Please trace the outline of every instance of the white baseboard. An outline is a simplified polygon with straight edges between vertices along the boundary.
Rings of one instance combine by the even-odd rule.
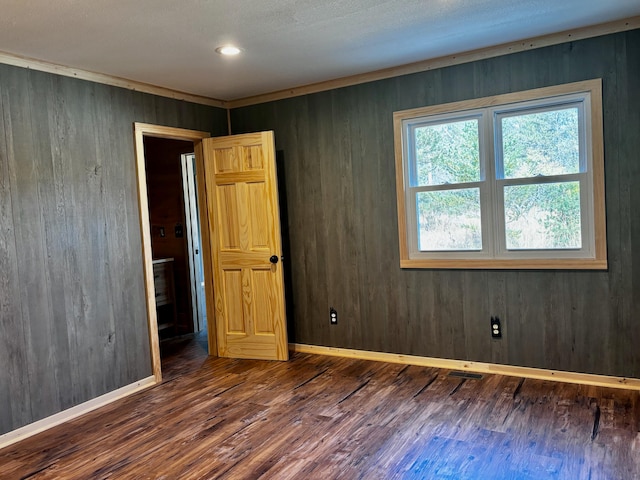
[[[0,436],[0,449],[30,437],[60,424],[71,420],[82,415],[120,399],[155,385],[156,381],[154,376],[151,376],[125,386],[63,411],[7,433]]]
[[[468,361],[378,352],[291,343],[289,349],[296,352],[343,357],[350,358],[448,369],[490,374],[495,374],[579,384],[640,391],[640,379],[552,370]]]

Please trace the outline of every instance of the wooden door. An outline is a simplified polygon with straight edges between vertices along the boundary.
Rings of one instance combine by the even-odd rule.
[[[211,228],[209,236],[214,279],[215,319],[219,356],[241,358],[284,360],[288,359],[284,295],[284,283],[282,266],[280,261],[282,253],[273,132],[262,132],[203,140],[203,152],[207,207]]]

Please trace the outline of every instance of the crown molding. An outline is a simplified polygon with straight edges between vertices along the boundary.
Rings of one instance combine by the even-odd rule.
[[[79,69],[31,58],[0,51],[0,64],[6,64],[25,68],[98,83],[159,96],[199,104],[222,108],[227,108],[226,102],[222,100],[196,95],[123,78]]]
[[[496,46],[459,53],[365,73],[330,80],[232,100],[224,100],[192,94],[110,75],[97,73],[0,51],[0,63],[61,75],[179,100],[221,108],[232,109],[321,92],[399,76],[422,72],[436,69],[565,43],[640,28],[640,15],[620,20],[507,43]]]
[[[499,45],[435,58],[404,65],[351,76],[345,77],[248,97],[227,101],[227,108],[233,109],[263,103],[316,93],[399,76],[422,72],[441,68],[545,47],[640,28],[640,15],[630,18],[532,38],[507,43]]]

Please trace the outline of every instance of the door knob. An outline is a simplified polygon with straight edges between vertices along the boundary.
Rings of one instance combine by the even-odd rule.
[[[277,264],[279,260],[278,256],[276,255],[272,255],[269,260],[272,264]]]

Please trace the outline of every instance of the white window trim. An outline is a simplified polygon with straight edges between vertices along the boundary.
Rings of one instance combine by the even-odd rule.
[[[604,192],[604,168],[602,128],[602,88],[600,79],[586,81],[484,98],[395,112],[394,121],[398,215],[401,268],[561,269],[606,269],[606,226]],[[557,176],[548,176],[538,180],[497,178],[495,152],[499,150],[493,142],[499,140],[499,132],[493,133],[494,118],[506,115],[510,112],[539,106],[543,109],[554,104],[554,96],[558,105],[583,102],[578,114],[585,127],[580,139],[585,152],[586,172]],[[504,222],[495,222],[502,214],[504,185],[551,183],[555,179],[565,181],[580,180],[581,194],[581,223],[583,243],[582,250],[507,250],[504,232]],[[424,125],[425,121],[460,120],[479,117],[481,180],[492,179],[488,182],[422,187],[411,187],[409,167],[414,164],[408,158],[412,151],[408,142],[406,133],[417,124]],[[419,252],[417,246],[417,224],[414,199],[417,191],[474,187],[493,189],[489,195],[481,195],[484,251]]]

